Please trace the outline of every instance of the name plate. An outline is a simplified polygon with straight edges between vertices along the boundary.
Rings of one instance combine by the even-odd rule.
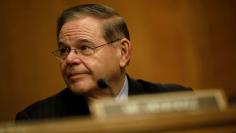
[[[176,92],[156,94],[141,95],[133,96],[129,96],[128,101],[118,102],[113,99],[109,98],[99,100],[94,103],[91,107],[92,113],[97,117],[106,117],[126,115],[142,114],[151,113],[157,113],[178,112],[193,111],[204,110],[208,110],[212,109],[217,110],[221,110],[226,109],[227,105],[227,104],[224,93],[222,91],[218,90],[214,89],[216,90],[204,90],[180,92]]]

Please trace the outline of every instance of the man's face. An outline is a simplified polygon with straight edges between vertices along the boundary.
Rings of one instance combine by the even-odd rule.
[[[96,49],[94,54],[87,56],[83,55],[80,53],[77,54],[72,50],[65,59],[61,61],[61,71],[64,79],[67,85],[73,92],[80,93],[87,93],[98,88],[96,83],[98,79],[104,78],[110,81],[114,81],[119,78],[121,73],[120,68],[120,53],[118,47],[106,45],[97,49]],[[62,28],[59,34],[59,40],[58,40],[60,48],[67,47],[74,49],[83,47],[84,45],[88,45],[91,47],[95,47],[107,43],[104,39],[102,35],[101,26],[101,21],[97,19],[90,17],[86,17],[81,19],[73,19],[65,23]],[[118,41],[114,43],[119,43]]]

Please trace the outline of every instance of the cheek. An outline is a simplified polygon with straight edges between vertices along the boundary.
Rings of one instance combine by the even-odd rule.
[[[64,63],[60,63],[60,69],[63,76],[66,74],[66,64]]]
[[[105,73],[105,72],[109,72],[114,71],[118,69],[119,69],[119,56],[116,51],[115,48],[114,50],[104,51],[105,54],[102,55],[96,59],[97,61],[96,63],[101,71]]]

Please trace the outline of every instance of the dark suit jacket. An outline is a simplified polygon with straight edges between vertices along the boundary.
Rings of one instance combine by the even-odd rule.
[[[22,111],[17,113],[16,118],[17,122],[19,120],[41,120],[45,119],[56,118],[74,116],[88,116],[90,113],[87,103],[86,99],[81,95],[75,94],[70,91],[70,89],[66,88],[57,94],[46,99],[37,102],[31,105]],[[151,93],[159,93],[177,91],[190,90],[192,89],[185,88],[185,87],[174,84],[168,84],[164,85],[155,83],[151,83],[143,80],[135,80],[128,77],[129,90],[128,93],[130,95],[146,94]]]

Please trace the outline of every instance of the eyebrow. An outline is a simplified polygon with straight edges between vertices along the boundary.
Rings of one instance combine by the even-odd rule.
[[[86,39],[79,39],[75,41],[75,42],[76,45],[80,44],[84,44],[84,43],[90,46],[93,46],[95,44],[91,41]],[[68,44],[64,42],[59,40],[58,43],[58,47],[61,48],[59,47],[63,47],[70,46]]]
[[[61,48],[59,47],[63,47],[67,46],[67,44],[61,41],[58,41],[58,47]]]
[[[85,43],[91,45],[95,44],[91,41],[86,39],[78,39],[77,41],[76,39],[76,44],[81,44]]]

